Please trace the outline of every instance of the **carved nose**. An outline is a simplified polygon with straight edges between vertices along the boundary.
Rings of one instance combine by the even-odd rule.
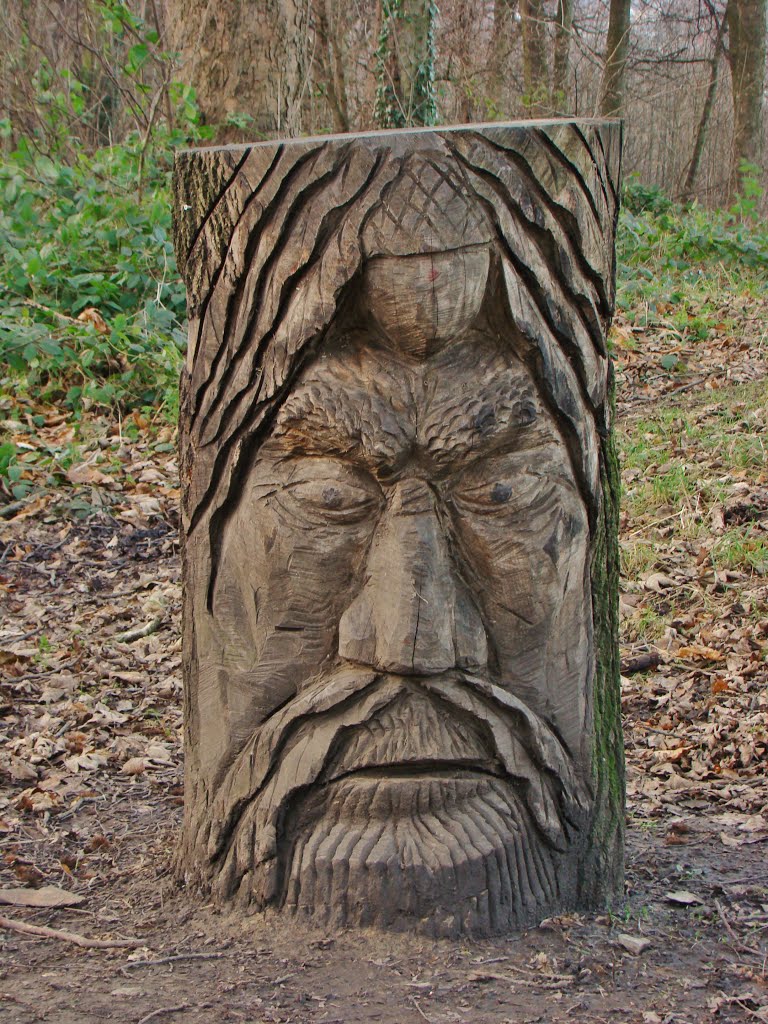
[[[474,669],[484,666],[487,660],[486,632],[474,603],[456,574],[436,511],[434,495],[422,480],[405,480],[395,486],[386,510],[377,528],[367,562],[364,586],[342,617],[339,629],[339,653],[346,659],[367,664],[384,671],[401,674],[436,674],[455,667]]]

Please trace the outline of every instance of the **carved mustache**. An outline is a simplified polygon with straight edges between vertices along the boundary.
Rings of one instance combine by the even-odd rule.
[[[386,675],[347,664],[308,687],[264,722],[240,753],[213,798],[207,851],[212,862],[223,854],[237,827],[236,845],[244,847],[242,854],[258,865],[277,856],[277,825],[280,812],[293,797],[322,777],[342,732],[363,724],[402,695],[408,682],[402,677]],[[539,829],[557,850],[567,846],[565,828],[582,819],[589,799],[583,784],[575,775],[570,755],[550,727],[521,700],[495,684],[460,670],[417,680],[420,692],[431,694],[481,723],[490,737],[494,752],[506,775],[522,785],[524,799]]]

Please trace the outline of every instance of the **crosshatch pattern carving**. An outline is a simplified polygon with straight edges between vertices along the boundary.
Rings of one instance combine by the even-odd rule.
[[[623,761],[618,700],[617,608],[617,477],[611,437],[611,370],[605,342],[614,302],[614,251],[621,141],[618,122],[558,121],[346,136],[181,153],[175,171],[176,247],[189,294],[189,351],[182,383],[182,465],[185,565],[186,811],[178,868],[190,883],[257,908],[273,907],[326,924],[414,928],[433,935],[486,934],[521,928],[564,910],[604,905],[622,886]]]

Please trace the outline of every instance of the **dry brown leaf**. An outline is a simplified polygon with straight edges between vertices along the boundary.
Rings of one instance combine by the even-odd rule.
[[[36,889],[24,888],[10,889],[4,888],[0,890],[0,904],[19,906],[52,908],[74,906],[84,902],[85,897],[62,889],[55,886],[47,885]]]
[[[84,484],[89,485],[98,484],[109,482],[111,478],[107,476],[96,467],[88,463],[81,463],[72,466],[68,469],[66,475],[68,480],[74,484]]]
[[[695,905],[703,905],[705,901],[702,898],[691,892],[686,890],[680,890],[666,893],[665,898],[670,902],[680,905],[688,906]]]
[[[700,660],[719,661],[723,660],[725,656],[720,652],[710,647],[699,644],[690,644],[692,645],[681,646],[676,652],[676,657],[682,659],[691,659]]]
[[[16,781],[23,782],[36,781],[38,777],[37,769],[26,761],[21,758],[11,755],[8,759],[2,766],[7,770],[10,777]]]
[[[675,582],[668,576],[660,572],[656,572],[645,578],[643,582],[646,589],[659,593],[663,593],[667,589],[675,586]]]
[[[651,941],[646,938],[622,933],[617,936],[617,941],[619,945],[633,955],[637,956],[646,951],[651,945]]]
[[[88,307],[79,314],[76,319],[81,322],[91,324],[100,335],[106,335],[110,333],[110,329],[104,319],[99,310],[94,307]]]
[[[53,495],[49,494],[43,494],[36,497],[30,501],[13,516],[13,520],[22,520],[26,518],[33,517],[45,509],[51,502]]]
[[[53,809],[59,805],[60,801],[59,795],[54,792],[48,792],[42,791],[37,787],[23,791],[15,801],[15,806],[20,810],[30,811],[34,813],[43,813]]]

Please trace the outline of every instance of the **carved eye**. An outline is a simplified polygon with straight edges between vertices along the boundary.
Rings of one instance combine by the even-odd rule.
[[[515,491],[512,483],[506,479],[493,482],[486,482],[475,486],[463,488],[455,494],[455,499],[460,506],[470,511],[481,514],[491,514],[504,511],[512,502]]]
[[[370,514],[380,504],[376,494],[370,489],[345,480],[329,480],[307,480],[289,486],[286,490],[291,499],[307,511],[331,521],[355,522]]]

